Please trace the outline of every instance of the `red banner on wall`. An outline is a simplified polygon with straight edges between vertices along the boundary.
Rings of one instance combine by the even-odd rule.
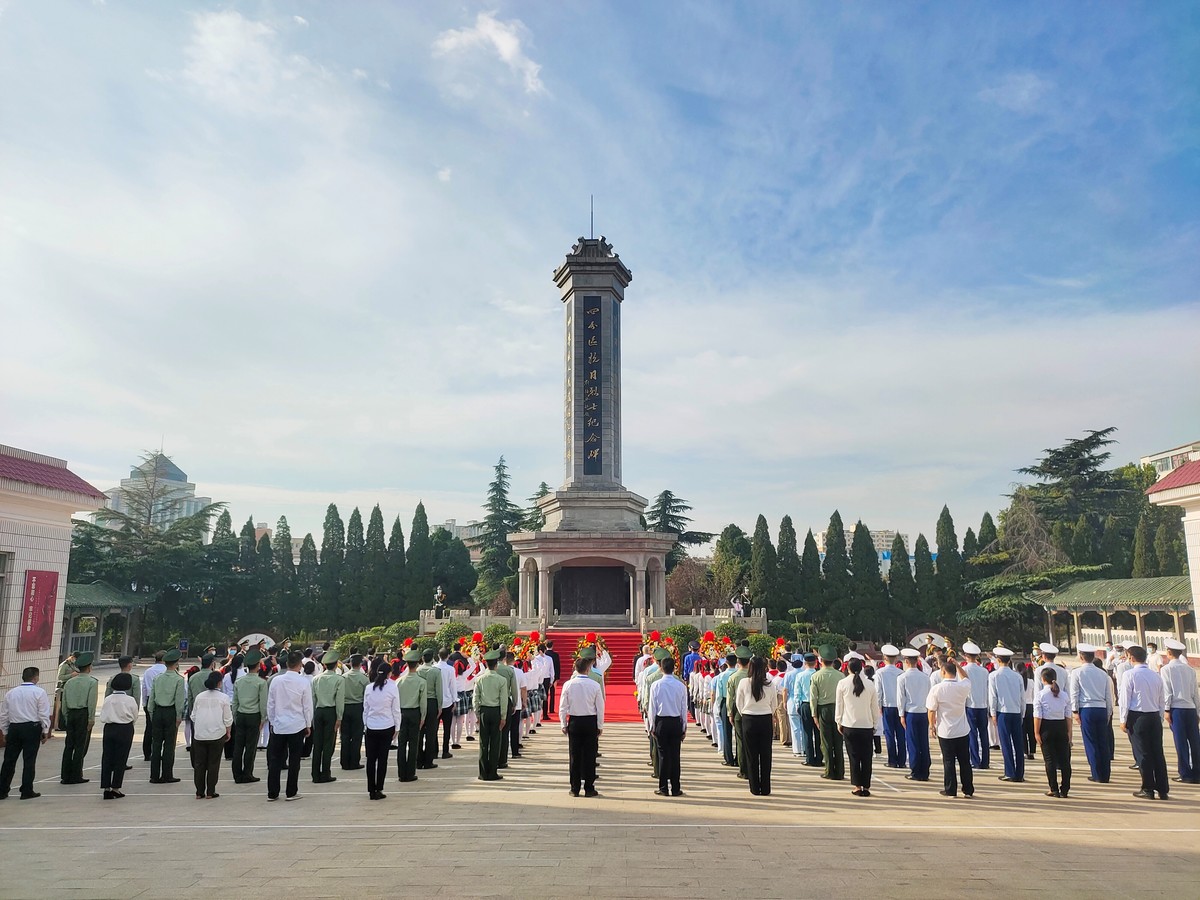
[[[58,573],[54,571],[43,571],[27,570],[26,575],[24,599],[20,633],[17,648],[19,652],[29,651],[47,650],[51,648],[57,601]]]

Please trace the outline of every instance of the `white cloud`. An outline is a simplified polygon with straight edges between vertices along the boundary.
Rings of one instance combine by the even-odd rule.
[[[295,15],[292,20],[298,25],[302,27],[307,27],[309,24],[308,20],[301,16]]]
[[[354,68],[351,73],[353,78],[356,80],[361,81],[367,80],[369,76],[368,72],[360,68]]]
[[[452,169],[449,167],[442,167],[437,172],[437,179],[442,182],[447,183],[451,181],[452,173]]]
[[[447,30],[439,34],[433,45],[433,55],[444,57],[469,57],[479,51],[494,55],[519,77],[526,93],[533,94],[545,93],[545,88],[539,76],[541,66],[527,56],[522,47],[522,41],[528,31],[520,20],[502,21],[489,12],[479,12],[473,27]]]
[[[1037,111],[1043,98],[1053,89],[1053,83],[1031,72],[1008,73],[997,85],[980,90],[977,95],[980,99],[1019,113],[1031,113]]]

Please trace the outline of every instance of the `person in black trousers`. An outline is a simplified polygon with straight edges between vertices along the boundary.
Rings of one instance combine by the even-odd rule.
[[[1025,684],[1026,700],[1023,725],[1024,749],[1025,755],[1028,760],[1034,760],[1036,753],[1037,745],[1034,720],[1033,703],[1030,691],[1030,685],[1034,678],[1032,665],[1027,663],[1020,669]]]
[[[37,757],[41,744],[49,740],[52,732],[52,704],[45,690],[37,686],[41,671],[36,667],[27,667],[22,672],[22,684],[8,691],[2,730],[6,739],[0,773],[0,799],[6,798],[10,791],[18,758],[22,758],[22,775],[19,794],[22,799],[35,799],[41,796],[34,788]]]
[[[546,641],[542,648],[544,654],[551,660],[553,667],[553,677],[543,682],[546,689],[546,716],[551,716],[556,712],[555,695],[557,682],[561,677],[561,660],[559,654],[553,650],[553,641]]]
[[[522,719],[527,715],[527,710],[523,703],[521,710],[513,709],[506,726],[509,740],[509,756],[514,759],[523,756],[520,752],[520,728]],[[515,653],[511,650],[506,652],[505,661],[508,666],[516,671],[514,664],[516,660]],[[518,698],[522,689],[518,681],[516,689]],[[514,705],[510,699],[510,706]]]
[[[103,723],[102,754],[100,770],[100,782],[104,799],[119,799],[125,796],[122,791],[124,774],[134,738],[135,724],[139,713],[137,701],[128,694],[133,688],[132,675],[127,672],[120,672],[111,680],[112,693],[106,698],[98,719]]]
[[[748,676],[737,685],[735,703],[741,718],[743,745],[740,752],[746,757],[746,768],[751,794],[765,796],[771,794],[772,753],[774,710],[778,705],[779,697],[778,690],[767,678],[767,664],[764,658],[755,655],[750,662]]]
[[[675,662],[673,657],[667,656],[660,664],[664,676],[652,686],[647,705],[647,709],[659,756],[658,775],[660,788],[655,792],[661,796],[681,796],[680,771],[681,745],[685,735],[688,710],[688,690],[679,679],[674,677]]]
[[[1056,668],[1048,666],[1042,670],[1041,679],[1045,686],[1035,698],[1034,720],[1037,742],[1041,746],[1049,789],[1046,796],[1068,798],[1071,783],[1071,748],[1072,714],[1069,692],[1057,684]]]

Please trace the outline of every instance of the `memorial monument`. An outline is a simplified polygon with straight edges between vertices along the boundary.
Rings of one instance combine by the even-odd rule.
[[[632,274],[603,236],[579,239],[553,276],[565,308],[565,481],[561,488],[537,502],[546,520],[542,531],[509,534],[509,543],[520,558],[518,612],[521,617],[539,616],[553,624],[557,613],[565,619],[611,627],[616,619],[636,625],[642,612],[665,615],[665,557],[676,541],[673,535],[642,530],[641,518],[648,500],[626,489],[621,482],[621,308]]]

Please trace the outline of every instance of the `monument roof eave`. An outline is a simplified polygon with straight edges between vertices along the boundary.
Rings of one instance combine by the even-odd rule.
[[[676,535],[654,532],[597,532],[555,531],[551,532],[518,532],[507,535],[507,540],[514,549],[555,549],[577,551],[587,554],[597,549],[666,550],[673,548],[677,540]]]

